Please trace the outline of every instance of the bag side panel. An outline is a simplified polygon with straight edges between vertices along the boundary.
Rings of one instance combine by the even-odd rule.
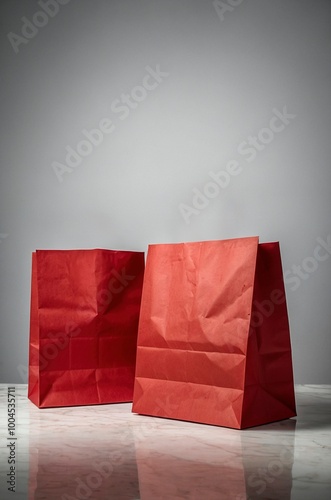
[[[248,342],[246,366],[246,375],[244,395],[242,427],[249,427],[292,417],[296,415],[290,334],[279,244],[274,243],[259,244],[255,280],[252,312]]]
[[[30,327],[29,350],[29,361],[28,384],[28,398],[39,407],[40,402],[39,391],[39,375],[40,377],[39,368],[39,325],[38,302],[38,273],[36,252],[32,253],[31,293],[30,310]]]

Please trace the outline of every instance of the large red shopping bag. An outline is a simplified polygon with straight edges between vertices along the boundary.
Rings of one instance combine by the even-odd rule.
[[[230,240],[175,244],[150,245],[148,251],[139,325],[136,370],[133,404],[133,412],[149,415],[180,419],[241,429],[296,416],[290,338],[279,243],[259,244],[257,236]]]
[[[137,335],[144,268],[144,256],[143,252],[97,250],[41,250],[33,253],[32,264],[31,309],[29,359],[28,398],[39,407],[48,407],[132,401],[133,391]]]

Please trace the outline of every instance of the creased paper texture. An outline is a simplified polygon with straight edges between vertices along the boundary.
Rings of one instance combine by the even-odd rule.
[[[29,383],[28,396],[38,407],[81,405],[116,402],[132,401],[136,352],[136,343],[144,269],[144,254],[140,252],[97,250],[41,250],[33,253],[31,304],[30,346],[29,355]]]
[[[244,428],[290,417],[295,415],[295,408],[290,340],[281,263],[278,243],[259,244],[257,237],[230,240],[175,244],[150,245],[148,253],[139,326],[133,412],[144,414],[239,428]],[[278,297],[276,305],[270,297]],[[270,312],[269,301],[274,309]]]

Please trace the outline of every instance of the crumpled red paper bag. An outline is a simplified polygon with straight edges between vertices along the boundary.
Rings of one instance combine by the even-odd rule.
[[[39,407],[82,405],[103,403],[132,401],[136,352],[136,343],[144,269],[144,256],[143,252],[118,251],[95,249],[97,250],[38,250],[33,254],[32,267],[31,307],[28,398]]]
[[[230,240],[189,243],[150,245],[148,251],[139,325],[136,371],[133,404],[133,412],[150,415],[192,421],[241,429],[291,417],[296,416],[290,338],[280,253],[278,243],[259,244],[257,236]]]

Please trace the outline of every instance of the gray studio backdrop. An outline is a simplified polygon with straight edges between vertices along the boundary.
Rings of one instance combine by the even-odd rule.
[[[260,235],[260,242],[280,240],[290,319],[296,383],[330,383],[331,325],[330,289],[331,275],[330,166],[331,2],[327,0],[140,0],[1,0],[1,185],[0,206],[1,351],[0,382],[27,382],[31,252],[36,249],[100,248],[146,250],[148,243],[194,241]]]

